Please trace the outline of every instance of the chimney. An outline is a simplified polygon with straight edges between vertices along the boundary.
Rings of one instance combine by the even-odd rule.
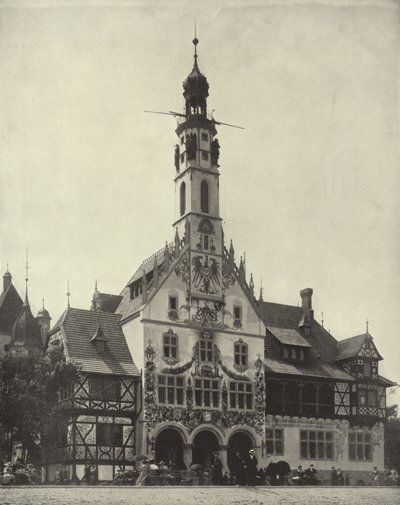
[[[313,289],[311,288],[306,288],[300,291],[300,295],[302,300],[302,307],[303,313],[307,321],[310,322],[313,320],[312,299]]]

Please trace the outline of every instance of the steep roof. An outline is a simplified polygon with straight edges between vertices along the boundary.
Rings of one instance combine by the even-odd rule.
[[[116,295],[104,293],[99,292],[98,295],[99,298],[101,303],[101,310],[105,312],[114,313],[118,307],[122,299],[122,295]]]
[[[41,351],[43,348],[40,329],[38,323],[32,313],[26,296],[26,300],[22,307],[22,309],[13,326],[10,346],[23,347],[27,348],[29,350],[36,349]]]
[[[271,326],[267,326],[267,329],[277,338],[280,343],[287,345],[305,347],[312,347],[295,329],[287,328],[280,328]]]
[[[334,364],[319,362],[314,361],[316,360],[300,362],[292,361],[290,362],[274,358],[266,357],[264,361],[266,373],[289,375],[305,376],[350,381],[355,381],[352,377],[339,367]]]
[[[132,358],[124,336],[119,324],[121,316],[107,312],[68,308],[57,322],[51,331],[52,334],[60,328],[63,332],[65,337],[65,344],[69,357],[81,365],[83,372],[105,374],[139,376],[139,371]],[[98,350],[91,340],[98,330],[99,324],[106,340],[105,351]]]
[[[298,330],[303,317],[303,311],[301,307],[280,304],[268,302],[262,302],[262,318],[267,327],[270,326],[278,328],[284,328]],[[305,340],[312,346],[312,350],[316,357],[321,360],[327,362],[333,362],[337,354],[337,340],[316,321],[312,319],[311,326],[311,335],[302,335]]]
[[[21,298],[13,284],[10,284],[0,295],[0,331],[11,334],[13,324],[20,313],[22,308],[23,302]]]
[[[303,333],[301,327],[304,323],[304,316],[303,309],[299,307],[262,301],[261,308],[262,318],[267,328],[265,341],[266,353],[265,363],[266,373],[294,375],[353,381],[352,377],[335,363],[337,352],[337,340],[315,320],[310,320],[310,334]],[[307,359],[303,361],[288,361],[281,358],[280,344],[308,347]]]
[[[378,360],[383,359],[376,348],[372,341],[372,337],[368,332],[363,334],[359,335],[342,340],[338,342],[338,354],[335,361],[339,361],[355,357],[358,355],[365,341],[370,339],[372,345],[378,356]]]

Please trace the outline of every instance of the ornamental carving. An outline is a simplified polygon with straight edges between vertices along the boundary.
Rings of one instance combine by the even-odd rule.
[[[144,403],[145,411],[146,428],[147,432],[151,432],[159,423],[169,422],[179,422],[191,433],[198,425],[205,422],[213,424],[219,428],[223,433],[235,426],[240,425],[251,427],[262,437],[264,433],[264,379],[263,374],[257,374],[255,384],[255,398],[254,400],[255,408],[253,412],[244,412],[228,410],[228,390],[224,381],[221,388],[221,410],[211,410],[193,408],[193,382],[190,376],[187,378],[186,389],[186,407],[168,406],[161,406],[157,405],[156,396],[156,367],[154,362],[146,362],[144,375],[145,381]],[[201,371],[207,374],[211,371],[213,374],[213,366],[206,370],[203,363]],[[190,367],[188,362],[185,366]],[[240,380],[244,380],[241,375]]]
[[[199,255],[193,257],[192,264],[192,275],[193,289],[199,293],[209,295],[215,295],[219,293],[221,285],[221,268],[216,258],[211,258],[207,255]]]
[[[235,380],[245,381],[249,381],[250,380],[247,376],[236,373],[228,368],[220,361],[219,363],[223,372],[229,377]]]
[[[187,290],[188,291],[189,291],[190,279],[190,265],[189,254],[187,251],[175,269],[175,274],[186,284]]]
[[[181,374],[190,369],[195,360],[193,357],[190,361],[181,366],[177,367],[167,368],[163,368],[160,373],[169,374]],[[166,361],[166,360],[167,359],[163,360]]]
[[[231,285],[234,285],[235,281],[235,278],[231,272],[231,271],[226,261],[223,261],[222,268],[222,286],[224,291],[228,290]]]

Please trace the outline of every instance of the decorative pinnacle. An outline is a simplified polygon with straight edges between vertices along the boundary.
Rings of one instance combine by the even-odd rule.
[[[194,28],[195,36],[192,42],[194,45],[194,65],[197,69],[197,56],[198,58],[197,51],[197,45],[199,42],[196,35],[196,23],[195,21]]]
[[[28,260],[28,245],[27,243],[26,250],[26,254],[25,273],[26,274],[25,281],[26,285],[25,290],[25,300],[24,305],[29,306],[28,295],[28,271],[29,267]]]
[[[67,298],[67,307],[70,308],[70,296],[71,292],[70,294],[69,284],[69,280],[67,280],[67,290],[66,294]]]
[[[367,318],[366,323],[366,333],[369,334],[369,322]]]
[[[324,329],[324,314],[325,313],[321,312],[321,324]]]

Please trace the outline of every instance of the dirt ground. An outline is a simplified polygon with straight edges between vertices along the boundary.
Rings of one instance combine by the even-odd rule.
[[[0,505],[193,505],[293,505],[400,505],[400,488],[368,487],[363,488],[347,487],[343,488],[331,487],[296,488],[292,487],[249,487],[245,488],[233,487],[130,487],[98,486],[89,488],[85,486],[79,487],[63,487],[59,486],[51,487],[19,487],[9,488],[2,486],[0,490]]]

